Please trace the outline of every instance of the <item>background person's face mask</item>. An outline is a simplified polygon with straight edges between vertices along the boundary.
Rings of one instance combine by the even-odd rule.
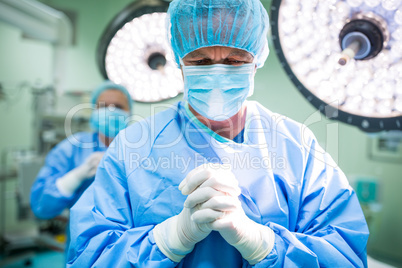
[[[128,119],[130,115],[129,113],[121,109],[113,107],[103,107],[93,111],[90,120],[90,125],[92,129],[99,132],[107,137],[114,138],[119,132],[121,130],[127,127],[128,123]]]
[[[201,115],[209,119],[217,121],[223,121],[233,116],[239,111],[247,97],[252,95],[254,90],[254,83],[255,63],[250,63],[239,66],[235,66],[220,64],[201,66],[182,66],[184,78],[184,99],[188,100],[189,104]]]

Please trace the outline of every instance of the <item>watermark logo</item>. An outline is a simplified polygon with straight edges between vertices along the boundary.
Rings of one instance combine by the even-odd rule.
[[[183,142],[195,150],[221,149],[227,147],[236,147],[236,143],[212,142],[211,135],[219,135],[219,133],[233,134],[236,125],[243,123],[229,120],[223,129],[213,132],[213,126],[206,121],[201,122],[196,116],[185,115],[184,109],[179,109],[177,105],[163,104],[150,104],[149,109],[149,114],[156,114],[163,110],[166,116],[162,117],[157,115],[147,118],[138,114],[133,114],[124,121],[128,125],[135,125],[128,132],[124,131],[119,134],[120,143],[125,148],[118,148],[122,156],[126,156],[126,152],[137,151],[145,146],[151,146],[155,150],[171,148],[176,148],[179,143]],[[329,123],[319,111],[316,111],[306,118],[300,127],[288,120],[286,116],[275,114],[257,114],[249,115],[244,123],[245,128],[244,136],[249,147],[258,150],[274,150],[289,145],[284,141],[294,139],[293,143],[299,145],[301,150],[305,150],[306,154],[310,154],[317,160],[332,166],[337,166],[338,158],[339,134],[339,126],[337,122]],[[90,102],[74,106],[67,114],[64,126],[66,135],[71,143],[82,148],[94,148],[98,145],[94,142],[83,143],[76,138],[71,130],[72,119],[83,110],[91,109],[92,113],[96,109]],[[327,150],[318,145],[309,127],[323,122],[325,121],[326,130],[325,139],[321,141]],[[178,159],[162,159],[157,163],[152,163],[152,166],[173,165],[172,162],[178,162],[185,166],[189,159]],[[129,160],[134,163],[146,163],[147,159],[138,159],[139,155],[132,155]],[[328,117],[333,117],[336,109],[329,105],[326,109]],[[254,161],[264,167],[264,161],[260,161],[250,158],[246,158],[241,161]],[[157,142],[160,134],[164,135],[163,142]],[[334,160],[326,153],[329,149],[332,153]],[[173,128],[171,132],[163,132],[169,127]],[[113,142],[111,146],[118,146]],[[165,122],[168,118],[171,122]]]

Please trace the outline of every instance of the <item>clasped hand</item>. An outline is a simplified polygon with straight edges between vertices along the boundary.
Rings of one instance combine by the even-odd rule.
[[[205,226],[214,231],[218,231],[227,242],[238,250],[245,259],[249,261],[252,265],[260,261],[267,256],[272,249],[274,242],[274,235],[272,230],[268,227],[257,223],[248,218],[245,213],[238,198],[241,192],[236,177],[231,171],[230,166],[210,163],[199,166],[189,173],[179,186],[179,189],[183,194],[188,196],[183,206],[191,210],[191,221],[201,226]]]
[[[182,194],[188,196],[184,204],[185,207],[191,210],[191,220],[199,224],[207,225],[211,230],[222,232],[221,235],[224,234],[226,229],[236,229],[236,219],[240,219],[244,214],[241,204],[238,198],[241,192],[236,178],[227,165],[213,164],[210,163],[199,166],[189,173],[179,186],[179,190],[181,190]],[[230,244],[237,241],[231,241],[234,237],[228,237]]]
[[[153,231],[155,241],[161,251],[172,260],[179,263],[185,256],[191,252],[196,244],[206,238],[212,230],[218,231],[223,238],[231,245],[237,249],[243,257],[253,265],[265,258],[272,248],[274,243],[274,235],[272,230],[268,227],[257,223],[249,219],[244,212],[238,197],[241,193],[236,177],[231,171],[229,166],[209,163],[200,166],[191,171],[181,183],[179,187],[183,195],[188,195],[183,208],[180,214],[173,216],[156,225]]]

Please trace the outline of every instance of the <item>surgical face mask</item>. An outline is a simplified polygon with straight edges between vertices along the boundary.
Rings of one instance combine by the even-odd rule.
[[[187,100],[193,109],[206,118],[217,121],[223,121],[233,116],[239,111],[247,97],[252,95],[254,90],[254,81],[255,63],[245,64],[239,66],[235,66],[219,64],[198,66],[182,66],[184,78],[184,99]]]
[[[114,138],[119,132],[121,130],[127,127],[130,114],[124,110],[112,107],[103,107],[93,111],[90,120],[90,125],[92,129],[101,133],[107,137]]]

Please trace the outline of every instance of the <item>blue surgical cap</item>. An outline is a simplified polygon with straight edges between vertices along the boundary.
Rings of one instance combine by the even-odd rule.
[[[200,48],[214,46],[220,46],[231,47],[241,49],[246,51],[253,55],[258,68],[262,67],[269,53],[267,34],[269,26],[269,20],[267,12],[259,0],[175,0],[170,3],[167,22],[168,28],[168,34],[175,57],[176,62],[180,67],[180,60],[189,53]]]
[[[121,85],[117,84],[114,83],[108,80],[105,80],[104,82],[100,84],[97,88],[95,88],[92,94],[91,101],[92,104],[95,105],[97,104],[97,101],[99,97],[104,91],[113,89],[114,90],[118,90],[124,94],[127,98],[129,104],[130,112],[132,112],[132,99],[129,93],[125,87]]]

